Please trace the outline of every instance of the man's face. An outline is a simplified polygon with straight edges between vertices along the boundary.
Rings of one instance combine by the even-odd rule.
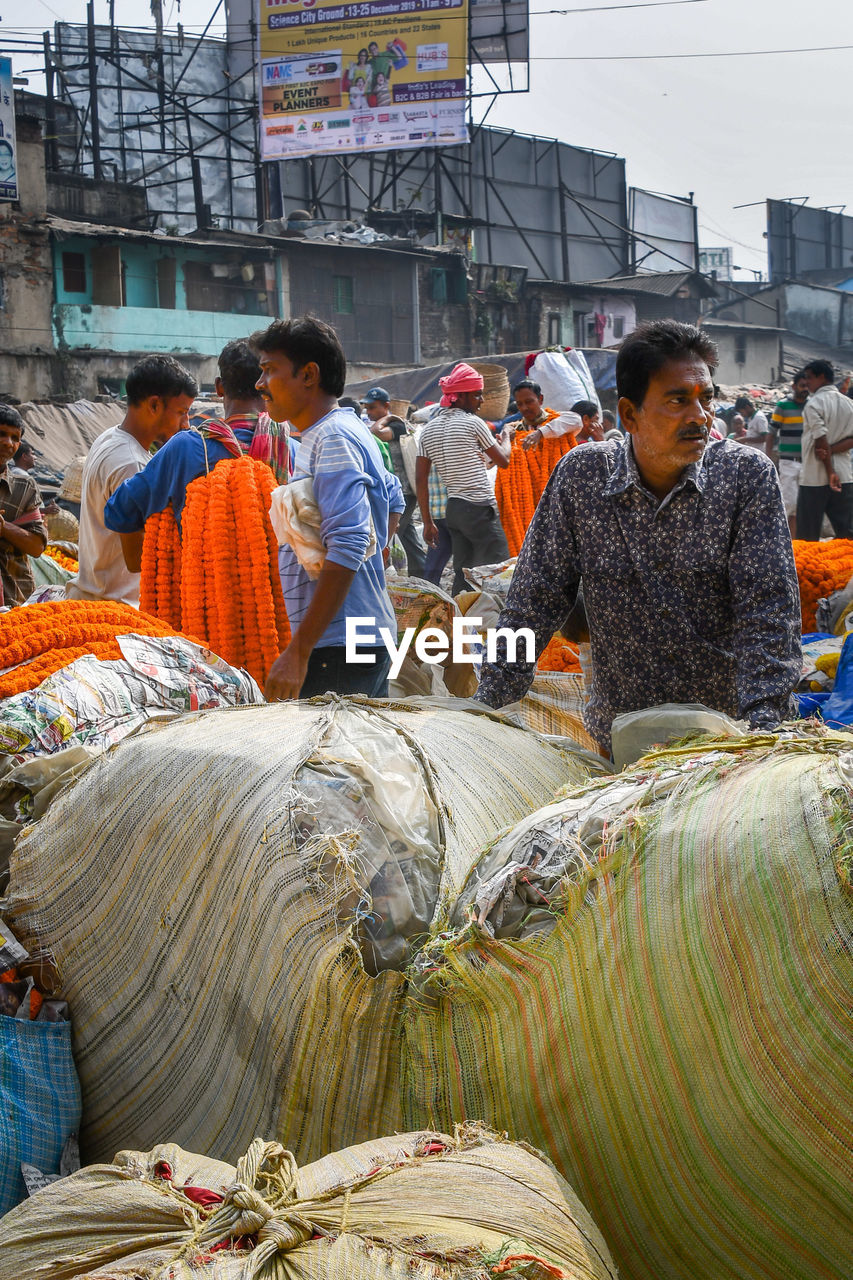
[[[378,400],[364,402],[365,412],[371,421],[377,421],[388,414],[390,410],[389,402]]]
[[[293,421],[298,418],[309,402],[310,395],[305,376],[310,365],[297,370],[289,356],[281,352],[261,353],[259,357],[262,374],[255,386],[265,402],[270,417],[276,422]]]
[[[371,42],[368,47],[370,56],[375,57],[379,52],[379,48],[377,43]]]
[[[711,374],[706,364],[698,358],[689,357],[668,362],[651,377],[643,404],[637,407],[627,397],[619,401],[620,419],[631,434],[635,457],[640,470],[652,476],[675,475],[702,458],[713,420],[714,395]]]
[[[23,451],[20,455],[16,464],[20,469],[29,471],[35,468],[35,459],[31,449],[25,446]]]
[[[583,426],[583,430],[582,435],[588,440],[600,442],[604,439],[604,433],[601,424],[600,416],[598,410],[593,414],[586,414],[582,416]]]
[[[156,439],[165,441],[171,438],[180,431],[189,427],[188,412],[193,403],[194,397],[187,395],[179,395],[167,398],[152,397],[150,402],[154,419],[153,424],[156,428]]]
[[[6,424],[0,424],[0,467],[5,468],[12,459],[20,444],[21,438],[21,431],[19,427]]]
[[[476,414],[481,406],[484,398],[482,390],[478,390],[458,393],[456,397],[456,406],[466,412]]]
[[[826,380],[822,375],[818,374],[811,370],[807,370],[804,375],[804,380],[808,393],[812,394],[826,384]]]
[[[805,404],[809,394],[809,390],[806,378],[802,377],[793,381],[793,388],[792,397],[797,404]]]
[[[525,421],[535,424],[542,413],[543,396],[536,394],[531,388],[521,388],[515,392],[516,407]]]

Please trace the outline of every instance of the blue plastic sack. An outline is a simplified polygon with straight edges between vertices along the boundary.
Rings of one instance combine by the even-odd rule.
[[[850,726],[853,722],[853,644],[853,632],[844,641],[835,678],[834,686],[822,708],[822,715],[828,726],[837,728]]]
[[[21,1172],[21,1163],[25,1162],[48,1174],[58,1173],[62,1150],[70,1135],[79,1131],[81,1116],[81,1093],[71,1048],[71,1024],[67,1022],[40,1022],[0,1015],[0,1215],[4,1214],[28,1196]]]
[[[814,715],[822,715],[823,706],[830,696],[830,691],[819,692],[796,695],[797,697],[799,714],[800,718],[808,718]]]

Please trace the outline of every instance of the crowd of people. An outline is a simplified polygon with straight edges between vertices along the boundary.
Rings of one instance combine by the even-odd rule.
[[[320,514],[325,561],[318,577],[310,577],[289,544],[280,548],[279,572],[292,635],[266,679],[268,699],[298,698],[329,691],[387,696],[390,654],[379,642],[347,655],[347,619],[367,619],[397,635],[386,582],[389,543],[399,537],[410,576],[437,583],[452,558],[454,595],[466,589],[465,569],[500,562],[509,556],[491,472],[509,467],[514,449],[534,451],[550,438],[566,436],[571,448],[541,485],[544,489],[517,562],[501,627],[533,629],[538,653],[573,608],[582,581],[595,672],[586,723],[605,753],[616,713],[663,702],[703,703],[764,728],[787,718],[800,668],[799,600],[789,532],[819,539],[825,516],[839,538],[853,535],[853,404],[836,385],[831,364],[815,359],[802,370],[769,418],[745,396],[722,416],[713,379],[717,352],[705,331],[667,320],[643,326],[623,342],[617,358],[618,417],[582,400],[568,412],[549,408],[537,383],[525,378],[513,388],[513,415],[494,425],[482,419],[483,377],[463,362],[441,381],[441,401],[408,416],[392,410],[390,393],[377,384],[359,401],[343,399],[347,361],[335,331],[321,321],[305,317],[279,322],[222,350],[216,384],[223,416],[190,416],[199,386],[181,363],[166,354],[144,358],[126,377],[126,417],[96,440],[84,464],[80,500],[79,571],[66,588],[70,599],[112,599],[138,606],[143,533],[148,517],[170,506],[179,526],[188,484],[224,459],[247,454],[270,465],[279,483],[309,480]],[[0,572],[6,605],[23,604],[33,587],[27,557],[39,555],[48,542],[40,495],[23,462],[22,422],[15,409],[0,405]],[[483,665],[477,699],[497,708],[523,696],[534,675],[534,664],[509,656],[500,640],[496,659]]]

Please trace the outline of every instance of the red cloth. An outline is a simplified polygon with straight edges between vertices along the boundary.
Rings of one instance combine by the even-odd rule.
[[[441,406],[447,407],[451,405],[458,394],[471,391],[483,390],[484,379],[473,367],[465,363],[459,363],[447,377],[439,378],[439,385],[442,390]]]

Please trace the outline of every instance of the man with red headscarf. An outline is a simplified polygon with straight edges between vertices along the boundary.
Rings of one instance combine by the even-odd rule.
[[[486,458],[502,469],[510,464],[510,442],[506,428],[496,438],[477,413],[482,402],[483,377],[469,365],[462,363],[438,383],[442,390],[441,409],[424,428],[420,438],[416,470],[416,489],[423,519],[425,540],[432,546],[438,537],[429,502],[429,472],[434,465],[447,490],[447,504],[444,516],[451,538],[454,573],[453,594],[466,590],[463,568],[501,562],[510,555],[500,519],[494,493],[487,474]]]

